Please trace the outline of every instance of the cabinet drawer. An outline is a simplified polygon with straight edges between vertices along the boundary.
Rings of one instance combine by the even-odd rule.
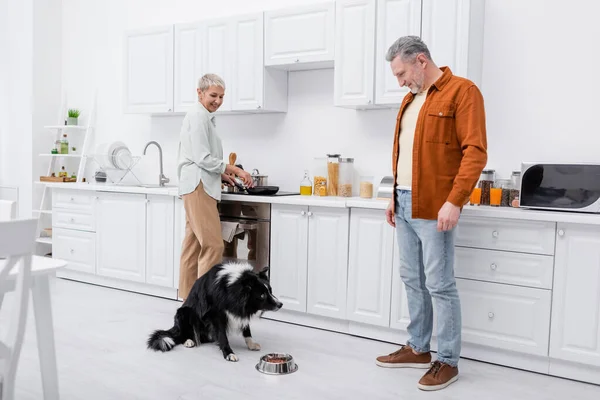
[[[86,231],[95,231],[95,219],[93,215],[88,213],[83,212],[70,211],[59,209],[54,209],[52,215],[52,223],[53,227],[72,229]]]
[[[503,219],[461,216],[457,229],[456,244],[460,246],[499,250],[503,250],[539,254],[553,255],[555,240],[555,222],[509,220]]]
[[[74,190],[54,190],[52,194],[52,208],[61,208],[71,210],[85,211],[93,214],[95,199],[95,194],[87,192]]]
[[[473,279],[491,282],[502,283],[548,289],[552,288],[554,258],[552,256],[511,252],[492,250],[461,247],[457,246],[455,250],[455,277]]]
[[[68,262],[67,268],[88,273],[95,273],[95,234],[93,233],[58,228],[53,230],[53,258],[62,259]]]
[[[457,279],[457,286],[460,298],[462,313],[462,341],[524,353],[544,356],[548,356],[548,349],[551,303],[551,291],[542,289],[529,288],[500,284]]]

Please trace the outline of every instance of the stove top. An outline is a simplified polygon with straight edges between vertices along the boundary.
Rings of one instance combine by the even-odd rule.
[[[275,194],[271,195],[259,195],[261,196],[265,196],[269,197],[276,196],[285,196],[300,195],[300,193],[298,192],[293,192],[279,191]],[[245,196],[258,196],[256,195],[251,195],[246,192],[221,192],[224,194],[240,195]]]

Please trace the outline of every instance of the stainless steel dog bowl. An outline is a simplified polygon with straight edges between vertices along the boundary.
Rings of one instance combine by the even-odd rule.
[[[262,373],[272,375],[283,375],[292,373],[298,370],[298,366],[291,355],[283,353],[269,353],[262,356],[256,366],[257,370]]]

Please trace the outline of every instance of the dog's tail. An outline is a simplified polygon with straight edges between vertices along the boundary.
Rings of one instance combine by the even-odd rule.
[[[182,344],[182,339],[180,333],[180,331],[178,327],[175,326],[168,330],[155,330],[149,337],[147,341],[147,348],[152,350],[165,352],[170,350],[178,344]]]

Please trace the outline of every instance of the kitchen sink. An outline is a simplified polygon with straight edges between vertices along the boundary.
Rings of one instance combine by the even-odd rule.
[[[134,186],[137,186],[147,188],[173,188],[177,187],[177,185],[171,184],[166,184],[162,186],[161,186],[158,184],[141,184],[137,185]]]

